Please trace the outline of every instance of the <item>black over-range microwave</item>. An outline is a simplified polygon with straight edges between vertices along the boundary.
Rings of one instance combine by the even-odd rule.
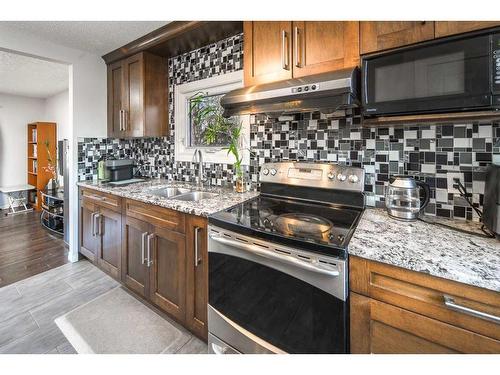
[[[396,50],[392,52],[366,56],[362,60],[362,92],[363,112],[365,116],[395,115],[426,113],[439,113],[481,110],[500,110],[500,30],[496,29],[485,33],[478,33],[424,43],[416,46]]]

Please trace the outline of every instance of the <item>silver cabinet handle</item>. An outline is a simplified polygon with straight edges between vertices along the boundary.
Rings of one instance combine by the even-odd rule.
[[[96,213],[92,213],[91,216],[91,230],[92,236],[93,236],[97,235],[95,233],[95,217]]]
[[[146,237],[148,234],[148,232],[144,232],[143,234],[142,232],[141,250],[141,264],[145,264],[146,259],[145,258],[145,245]]]
[[[120,109],[119,112],[119,131],[122,131],[123,129],[123,117],[122,112],[124,111]]]
[[[123,110],[123,119],[124,117],[123,124],[123,131],[126,131],[128,128],[128,112],[125,110]]]
[[[156,234],[149,234],[147,238],[147,267],[150,267],[153,263],[153,261],[151,259],[151,253],[152,241],[154,241],[155,235]]]
[[[96,235],[102,235],[102,215],[98,213],[95,215],[96,225]]]
[[[335,270],[328,270],[300,260],[289,255],[281,254],[277,254],[271,251],[263,250],[256,246],[256,245],[241,243],[240,242],[222,237],[220,235],[210,234],[210,238],[215,241],[225,245],[248,251],[252,253],[269,259],[273,259],[281,262],[291,264],[295,266],[309,271],[314,272],[333,277],[339,276],[339,271]]]
[[[95,236],[99,234],[98,231],[98,219],[99,215],[98,213],[94,213],[93,216],[93,236]]]
[[[199,231],[202,229],[199,227],[194,227],[194,266],[196,267],[200,264],[201,260],[199,258]]]
[[[448,295],[443,295],[444,301],[445,306],[450,309],[456,311],[469,315],[493,322],[499,324],[500,324],[500,317],[486,313],[463,306],[456,303],[455,302],[454,298]]]
[[[299,29],[296,25],[294,28],[294,49],[295,61],[295,65],[298,69],[299,68],[301,67],[301,63],[299,57]],[[301,54],[300,54],[301,56],[303,55]]]
[[[282,37],[281,35],[282,42],[281,61],[282,67],[284,70],[288,70],[289,68],[288,55],[288,38],[286,30],[282,30]]]
[[[101,201],[104,201],[105,199],[105,197],[98,196],[96,195],[91,194],[87,195],[83,195],[86,197],[90,199]]]

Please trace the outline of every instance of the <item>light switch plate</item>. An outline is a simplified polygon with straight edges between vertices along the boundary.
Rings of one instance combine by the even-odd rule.
[[[447,187],[448,193],[459,194],[460,194],[459,190],[454,188],[453,185],[455,184],[454,180],[455,178],[459,178],[461,183],[465,185],[464,179],[464,175],[463,173],[453,172],[448,172],[447,175]]]

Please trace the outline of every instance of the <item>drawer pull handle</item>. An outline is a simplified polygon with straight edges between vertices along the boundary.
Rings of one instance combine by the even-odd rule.
[[[105,199],[105,197],[101,197],[96,195],[87,195],[88,198],[100,201],[104,201]]]
[[[199,233],[201,229],[200,227],[195,227],[194,230],[194,251],[195,249],[194,258],[194,266],[195,268],[200,264],[201,260],[199,257]]]
[[[493,322],[499,324],[500,324],[500,317],[479,311],[460,305],[456,303],[453,297],[447,295],[443,295],[444,300],[444,304],[450,309],[456,311],[469,315]]]

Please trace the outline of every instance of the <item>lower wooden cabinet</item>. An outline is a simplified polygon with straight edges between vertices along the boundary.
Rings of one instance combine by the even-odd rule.
[[[446,303],[451,301],[455,304],[466,308],[500,317],[500,294],[495,292],[462,284],[384,264],[350,256],[350,345],[352,353],[500,353],[500,324],[475,316],[464,310],[456,310]]]
[[[147,245],[147,257],[150,279],[149,297],[152,303],[158,306],[163,310],[181,322],[185,320],[186,292],[186,243],[184,235],[167,229],[152,227],[151,232],[146,239]]]
[[[200,337],[207,339],[207,315],[208,293],[208,266],[207,219],[191,215],[187,217],[186,226],[186,323],[190,330],[194,332]]]
[[[207,234],[207,219],[131,200],[121,202],[118,198],[82,189],[80,215],[80,252],[96,265],[120,281],[131,290],[158,307],[201,338],[207,339],[208,267]],[[107,203],[101,206],[102,198]],[[109,203],[116,198],[112,205]]]

